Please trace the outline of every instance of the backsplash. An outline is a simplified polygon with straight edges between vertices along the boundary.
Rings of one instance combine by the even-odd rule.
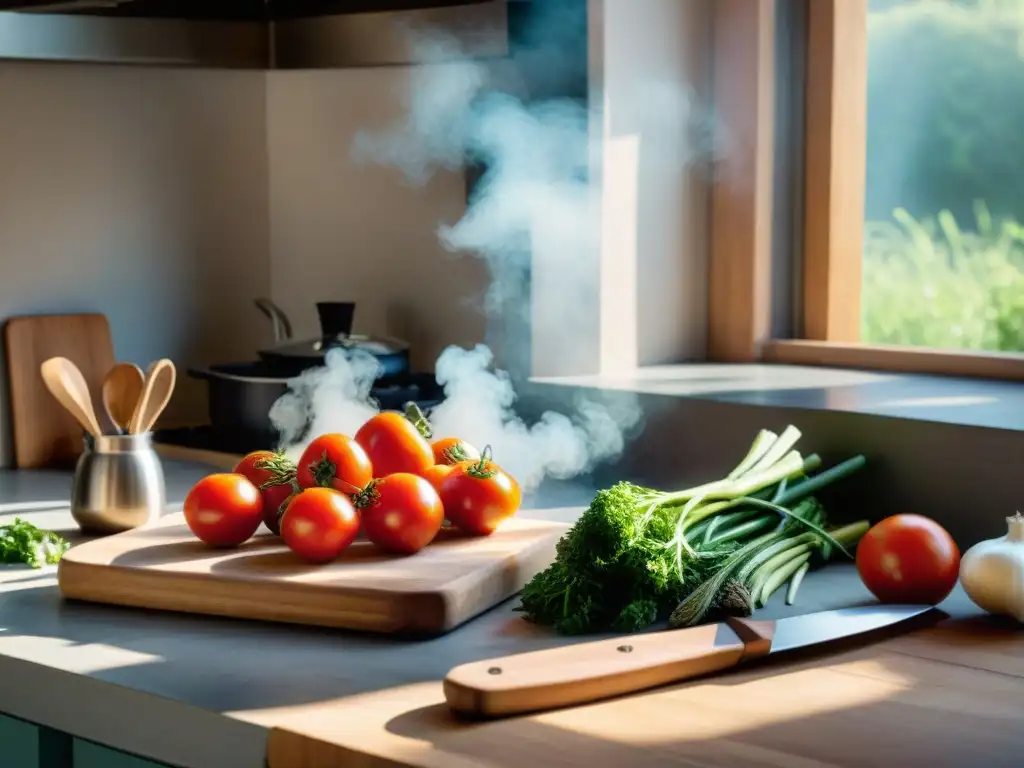
[[[471,257],[458,259],[443,251],[436,236],[437,226],[457,219],[465,211],[466,185],[462,173],[441,173],[424,188],[409,187],[393,169],[356,165],[349,150],[355,131],[401,119],[409,68],[292,72],[208,71],[121,67],[0,63],[2,137],[0,148],[0,250],[0,315],[96,311],[109,316],[118,358],[143,364],[167,355],[182,366],[246,360],[272,341],[271,326],[252,304],[255,297],[270,296],[292,316],[298,337],[317,333],[316,301],[357,300],[356,330],[396,335],[413,343],[414,366],[430,369],[439,350],[451,342],[469,344],[483,339],[483,319],[468,300],[486,281],[482,264]],[[182,373],[167,419],[176,422],[205,421],[205,388]],[[0,388],[0,464],[11,462],[9,411],[4,374]]]
[[[265,73],[259,72],[198,71],[5,63],[0,66],[0,126],[0,266],[0,313],[4,315],[97,311],[108,315],[118,357],[143,364],[166,355],[178,361],[245,357],[270,337],[251,301],[269,290]],[[185,419],[204,412],[203,391],[183,378],[168,418]],[[0,462],[9,463],[11,454],[6,379],[3,374],[0,422]]]
[[[438,172],[423,187],[408,184],[397,169],[354,161],[351,147],[358,131],[385,130],[407,118],[408,67],[268,73],[268,141],[269,153],[271,297],[292,317],[297,337],[317,335],[319,327],[315,307],[317,301],[356,301],[355,330],[362,333],[389,334],[410,342],[413,368],[431,370],[439,352],[450,343],[473,344],[483,339],[485,319],[469,299],[481,296],[487,280],[483,263],[470,255],[459,257],[445,251],[436,235],[440,224],[456,222],[466,211],[466,185],[463,172]]]
[[[183,369],[167,421],[200,423],[206,420],[205,387],[184,374],[187,366],[246,361],[273,342],[271,325],[252,302],[268,295],[291,317],[297,338],[317,334],[317,301],[356,301],[355,331],[396,336],[410,342],[414,369],[430,370],[443,347],[483,342],[487,328],[480,306],[488,277],[479,258],[448,253],[438,240],[439,227],[457,222],[467,211],[467,177],[463,171],[438,171],[422,186],[411,185],[396,168],[355,161],[351,148],[357,132],[385,130],[407,119],[412,67],[279,71],[200,70],[1,62],[0,175],[0,315],[102,311],[109,318],[118,358],[143,364],[167,355]],[[696,107],[707,103],[709,0],[679,6],[671,0],[657,0],[656,13],[635,15],[628,0],[620,0],[586,22],[588,44],[573,53],[579,66],[567,70],[568,83],[548,77],[550,62],[521,29],[510,65],[532,97],[592,98],[604,88],[603,113],[592,116],[593,136],[606,144],[604,172],[619,179],[604,202],[617,239],[603,231],[610,282],[623,272],[645,301],[619,289],[622,307],[635,321],[610,323],[623,338],[622,364],[654,364],[701,357],[704,341],[707,195],[701,170],[688,169],[676,146],[685,126],[662,120],[644,121],[634,104],[642,95],[658,115],[662,101],[630,87],[638,79],[680,93],[692,82]],[[6,375],[0,377],[0,465],[11,461]],[[532,288],[532,305],[565,303],[561,284],[550,280],[548,295]],[[660,24],[686,29],[686,45],[655,35]]]

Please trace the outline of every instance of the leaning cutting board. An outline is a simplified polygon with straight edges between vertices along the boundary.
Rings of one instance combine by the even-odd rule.
[[[490,537],[470,538],[445,529],[431,545],[413,556],[384,555],[367,541],[357,540],[336,562],[321,566],[304,564],[273,535],[259,535],[237,550],[213,550],[194,538],[180,513],[163,518],[153,525],[78,545],[65,553],[58,570],[59,589],[68,598],[146,608],[390,633],[437,634],[447,632],[516,593],[530,578],[554,560],[556,542],[567,529],[567,524],[537,520],[511,519]]]
[[[81,370],[92,394],[96,413],[102,413],[100,398],[103,378],[114,365],[115,358],[110,328],[106,317],[101,314],[15,316],[7,321],[4,331],[14,439],[15,463],[18,468],[72,467],[83,449],[83,430],[76,420],[54,399],[42,380],[40,366],[47,359],[57,356],[67,357]]]

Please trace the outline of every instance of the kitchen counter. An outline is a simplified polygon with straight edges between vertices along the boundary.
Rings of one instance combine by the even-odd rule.
[[[338,765],[485,766],[554,765],[910,765],[1014,765],[1024,742],[1019,703],[1024,692],[1024,633],[997,620],[979,617],[960,593],[943,605],[955,618],[942,626],[838,654],[796,660],[586,707],[489,724],[456,724],[445,712],[439,681],[454,664],[567,643],[523,622],[514,612],[515,598],[443,638],[416,642],[339,632],[63,602],[56,587],[55,570],[5,568],[0,577],[0,712],[165,764],[211,768],[257,768],[269,757],[271,768],[327,768]],[[69,475],[57,472],[0,472],[0,521],[19,514],[43,527],[74,533],[64,503],[70,487]],[[776,616],[854,603],[867,597],[851,567],[838,566],[809,577],[794,608],[772,603],[763,615]],[[529,517],[556,517],[562,507],[587,501],[588,489],[554,484],[531,499]],[[179,504],[193,482],[211,469],[198,463],[166,461],[170,498]]]
[[[493,628],[512,618],[513,600],[464,628],[438,640],[420,643],[306,628],[145,611],[63,601],[56,585],[56,569],[0,568],[0,712],[166,763],[203,768],[252,768],[263,765],[267,747],[267,711],[438,678],[455,662],[519,649],[516,637],[492,638]],[[19,515],[41,527],[59,532],[75,543],[85,540],[75,527],[65,504],[70,495],[71,473],[44,471],[0,471],[0,524]],[[568,484],[553,484],[528,500],[524,516],[551,517],[554,509],[588,502],[591,490]],[[212,471],[209,464],[164,458],[170,511],[179,508],[193,482]]]

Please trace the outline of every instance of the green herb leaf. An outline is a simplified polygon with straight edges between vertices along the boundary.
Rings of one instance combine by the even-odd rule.
[[[0,527],[0,563],[11,564],[25,564],[35,568],[56,564],[71,545],[67,541],[55,533],[44,531],[28,522],[16,517],[13,523]]]
[[[813,474],[822,462],[815,454],[804,458],[793,449],[800,432],[791,426],[779,436],[767,431],[760,433],[742,463],[725,479],[670,493],[623,482],[597,493],[587,510],[557,544],[555,562],[523,587],[519,609],[527,619],[568,635],[610,631],[635,632],[667,618],[671,626],[690,626],[718,615],[746,616],[806,562],[819,565],[858,540],[865,523],[831,531],[823,507],[812,494],[858,470],[866,460],[859,456],[819,474]]]

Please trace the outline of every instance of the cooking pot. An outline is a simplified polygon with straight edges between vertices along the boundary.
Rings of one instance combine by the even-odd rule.
[[[228,433],[257,445],[273,445],[277,435],[269,418],[270,410],[280,397],[288,392],[288,378],[275,375],[268,363],[260,361],[212,366],[187,370],[190,376],[207,382],[210,424],[214,431]],[[442,390],[432,375],[403,373],[398,375],[379,378],[372,387],[370,395],[382,410],[400,410],[408,401],[415,401],[426,411],[442,400]]]
[[[321,337],[300,341],[291,341],[291,323],[283,311],[269,299],[256,299],[256,305],[273,323],[276,346],[259,352],[260,359],[268,365],[268,372],[275,376],[294,377],[309,369],[325,365],[325,355],[334,348],[365,352],[375,357],[380,365],[380,377],[394,377],[408,373],[410,368],[409,344],[389,337],[372,337],[352,333],[355,304],[351,302],[319,302],[317,306],[321,329]]]

